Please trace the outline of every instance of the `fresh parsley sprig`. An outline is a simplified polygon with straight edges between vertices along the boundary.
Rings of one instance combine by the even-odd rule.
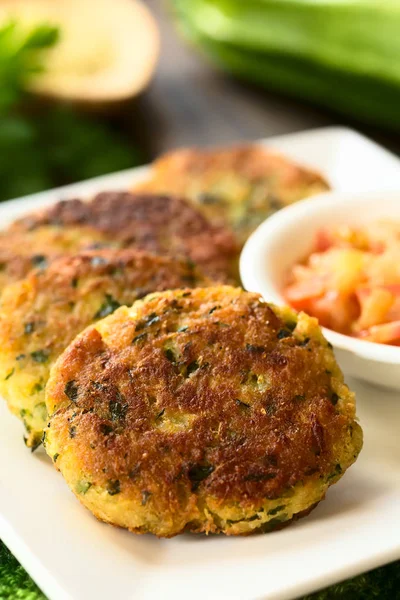
[[[56,44],[59,37],[59,29],[49,24],[39,24],[30,28],[24,27],[15,20],[11,20],[0,27],[0,114],[4,113],[15,105],[21,98],[32,77],[43,70],[43,52]]]

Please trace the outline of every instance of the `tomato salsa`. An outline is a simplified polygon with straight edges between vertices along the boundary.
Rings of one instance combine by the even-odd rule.
[[[360,228],[351,227],[346,225],[331,229],[323,229],[317,233],[311,253],[302,261],[292,267],[283,293],[287,302],[297,310],[301,310],[318,318],[321,325],[347,335],[374,342],[393,345],[400,345],[400,222],[386,222],[382,221]]]

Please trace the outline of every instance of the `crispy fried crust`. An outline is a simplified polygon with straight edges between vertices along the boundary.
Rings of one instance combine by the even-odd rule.
[[[362,445],[362,432],[355,420],[355,398],[344,383],[332,351],[322,335],[315,319],[284,309],[278,309],[260,301],[259,296],[226,286],[155,294],[119,311],[82,333],[61,356],[52,371],[45,397],[51,418],[46,434],[46,449],[80,500],[99,518],[140,533],[147,531],[167,537],[185,530],[238,534],[270,529],[308,509],[323,498],[328,486],[337,480],[354,461]],[[74,388],[73,400],[67,391]]]
[[[15,230],[0,232],[0,290],[10,283],[23,278],[32,270],[36,268],[45,269],[50,262],[61,255],[69,255],[92,248],[105,247],[112,247],[116,245],[106,236],[95,230],[85,227],[80,228],[72,227],[40,226],[32,231],[19,231]]]
[[[205,217],[197,209],[178,197],[146,194],[131,194],[127,192],[99,193],[91,202],[72,200],[60,202],[40,213],[29,215],[14,224],[14,229],[31,231],[38,227],[45,225],[91,228],[125,246],[131,246],[157,254],[188,257],[197,264],[208,275],[219,281],[226,281],[237,278],[237,270],[238,248],[232,233],[224,227],[211,225]]]
[[[172,193],[188,198],[197,204],[211,221],[219,224],[223,222],[228,223],[235,230],[239,243],[243,244],[254,229],[273,212],[300,199],[328,190],[329,186],[320,174],[300,166],[286,158],[258,145],[245,145],[236,147],[222,148],[214,150],[194,149],[184,149],[167,153],[154,163],[149,180],[139,184],[135,189],[156,193]]]
[[[52,364],[78,333],[95,321],[108,315],[121,305],[132,303],[150,292],[199,285],[205,286],[210,283],[191,262],[153,255],[135,250],[113,250],[109,249],[84,253],[57,259],[46,269],[32,273],[25,279],[6,287],[3,293],[0,310],[0,393],[7,401],[10,409],[25,422],[28,433],[28,445],[33,446],[40,442],[47,417],[44,401],[44,390]]]

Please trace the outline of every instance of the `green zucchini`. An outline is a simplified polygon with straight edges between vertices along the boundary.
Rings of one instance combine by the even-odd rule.
[[[174,0],[177,15],[186,36],[198,45],[224,69],[240,77],[257,83],[269,89],[277,90],[336,110],[374,124],[400,129],[400,35],[400,4],[391,0],[350,0],[346,2],[335,0],[247,0],[243,2],[235,0]]]

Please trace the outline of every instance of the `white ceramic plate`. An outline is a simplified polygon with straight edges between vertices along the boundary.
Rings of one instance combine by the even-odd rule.
[[[365,446],[358,461],[310,516],[279,532],[251,537],[235,538],[187,535],[169,540],[158,540],[150,536],[136,536],[98,522],[77,501],[40,449],[33,456],[22,444],[22,425],[8,413],[4,404],[0,402],[0,536],[51,600],[119,600],[182,599],[200,600],[249,599],[281,600],[293,598],[400,557],[400,446],[398,442],[398,424],[400,420],[400,404],[394,395],[354,383],[358,396],[359,417],[365,432]],[[337,190],[371,190],[378,187],[400,187],[399,160],[356,133],[345,129],[333,128],[276,138],[267,142],[299,161],[321,170]],[[144,173],[143,169],[118,174],[0,205],[0,222],[5,223],[34,207],[74,195],[89,195],[101,189],[122,188]]]

